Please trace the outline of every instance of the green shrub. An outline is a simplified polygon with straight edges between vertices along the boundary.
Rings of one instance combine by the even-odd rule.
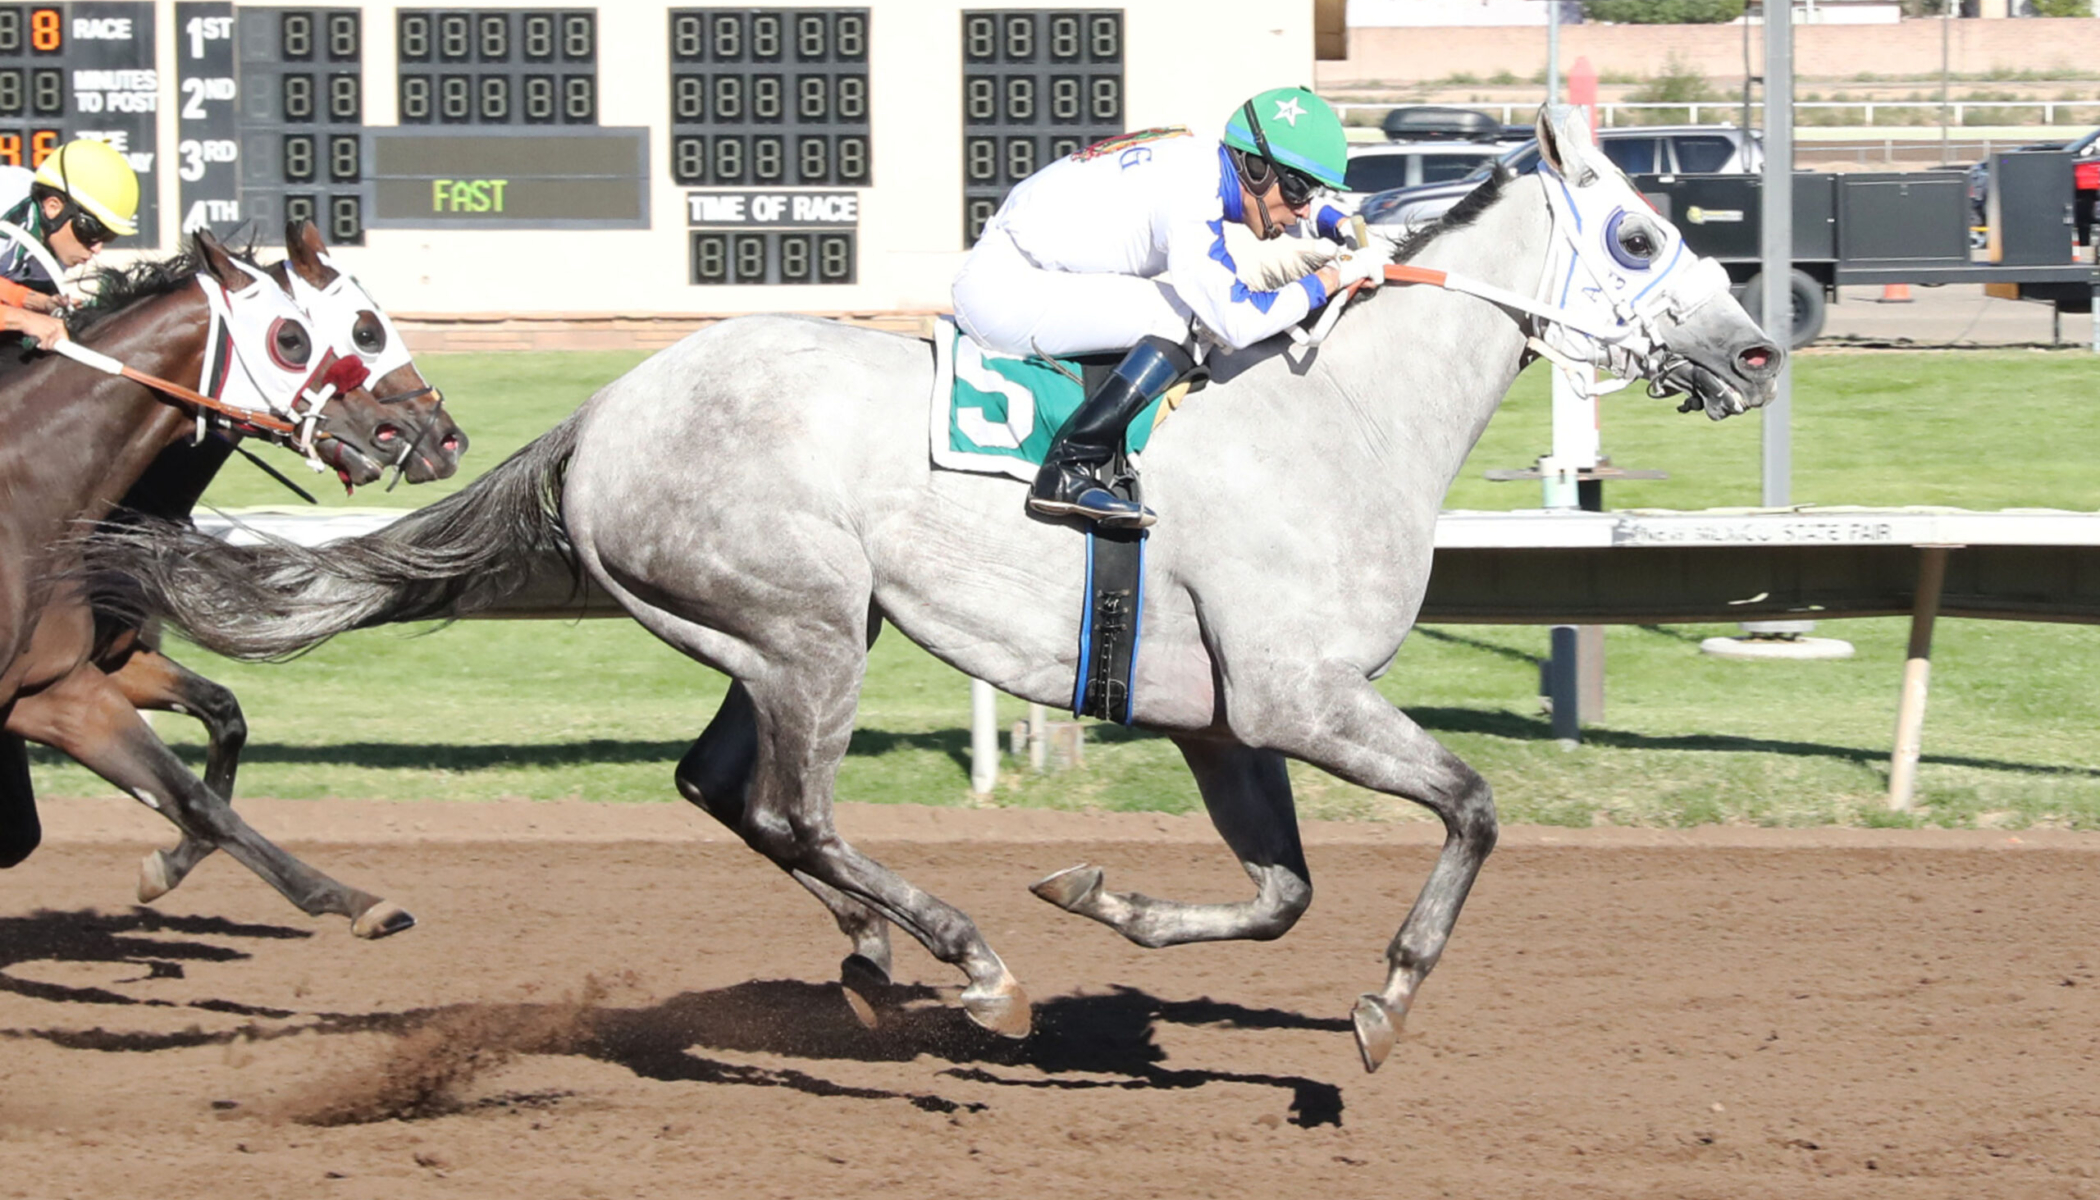
[[[2094,14],[2091,0],[2030,0],[2033,15],[2039,17],[2092,17]]]
[[[1627,100],[1637,102],[1674,102],[1679,103],[1702,102],[1726,98],[1725,94],[1714,87],[1704,74],[1673,52],[1668,56],[1661,72],[1647,80],[1627,94]]]
[[[1734,21],[1744,15],[1745,0],[1583,0],[1583,10],[1587,20],[1624,24],[1710,24]]]

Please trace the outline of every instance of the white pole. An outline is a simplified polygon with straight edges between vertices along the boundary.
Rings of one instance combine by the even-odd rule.
[[[1039,773],[1045,770],[1047,765],[1047,713],[1044,704],[1030,703],[1027,709],[1027,721],[1029,732],[1029,763],[1031,770]]]
[[[1929,685],[1931,640],[1943,590],[1948,552],[1948,546],[1923,546],[1915,597],[1907,657],[1902,680],[1894,751],[1892,757],[1888,806],[1892,811],[1908,811],[1914,804],[1917,770],[1922,752],[1922,731]]]
[[[972,678],[971,683],[971,788],[974,793],[985,794],[992,792],[998,776],[1000,761],[996,724],[996,694],[990,683]]]

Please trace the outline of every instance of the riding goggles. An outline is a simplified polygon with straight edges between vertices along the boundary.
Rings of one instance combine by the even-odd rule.
[[[1316,179],[1290,168],[1277,165],[1275,169],[1278,189],[1285,203],[1294,209],[1307,205],[1323,186]]]
[[[103,245],[110,241],[113,236],[111,232],[100,220],[87,210],[76,206],[69,223],[75,238],[85,247],[93,247]]]

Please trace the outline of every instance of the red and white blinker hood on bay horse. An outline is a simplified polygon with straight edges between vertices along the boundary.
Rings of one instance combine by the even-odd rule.
[[[294,447],[312,456],[312,436],[323,405],[332,397],[363,385],[370,374],[365,362],[354,353],[344,354],[340,344],[320,345],[313,329],[324,326],[268,275],[244,263],[228,260],[249,282],[236,289],[201,271],[197,278],[211,312],[199,391],[227,405],[252,412],[273,414],[299,426]],[[342,338],[349,338],[349,324],[342,324]]]

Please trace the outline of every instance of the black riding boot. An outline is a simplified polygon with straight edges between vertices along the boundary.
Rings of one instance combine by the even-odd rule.
[[[1144,528],[1157,519],[1149,509],[1109,491],[1097,473],[1120,449],[1126,427],[1137,414],[1193,368],[1193,360],[1179,345],[1161,337],[1148,336],[1129,352],[1104,383],[1075,411],[1055,436],[1029,495],[1029,510],[1051,516],[1078,515],[1112,528]]]

